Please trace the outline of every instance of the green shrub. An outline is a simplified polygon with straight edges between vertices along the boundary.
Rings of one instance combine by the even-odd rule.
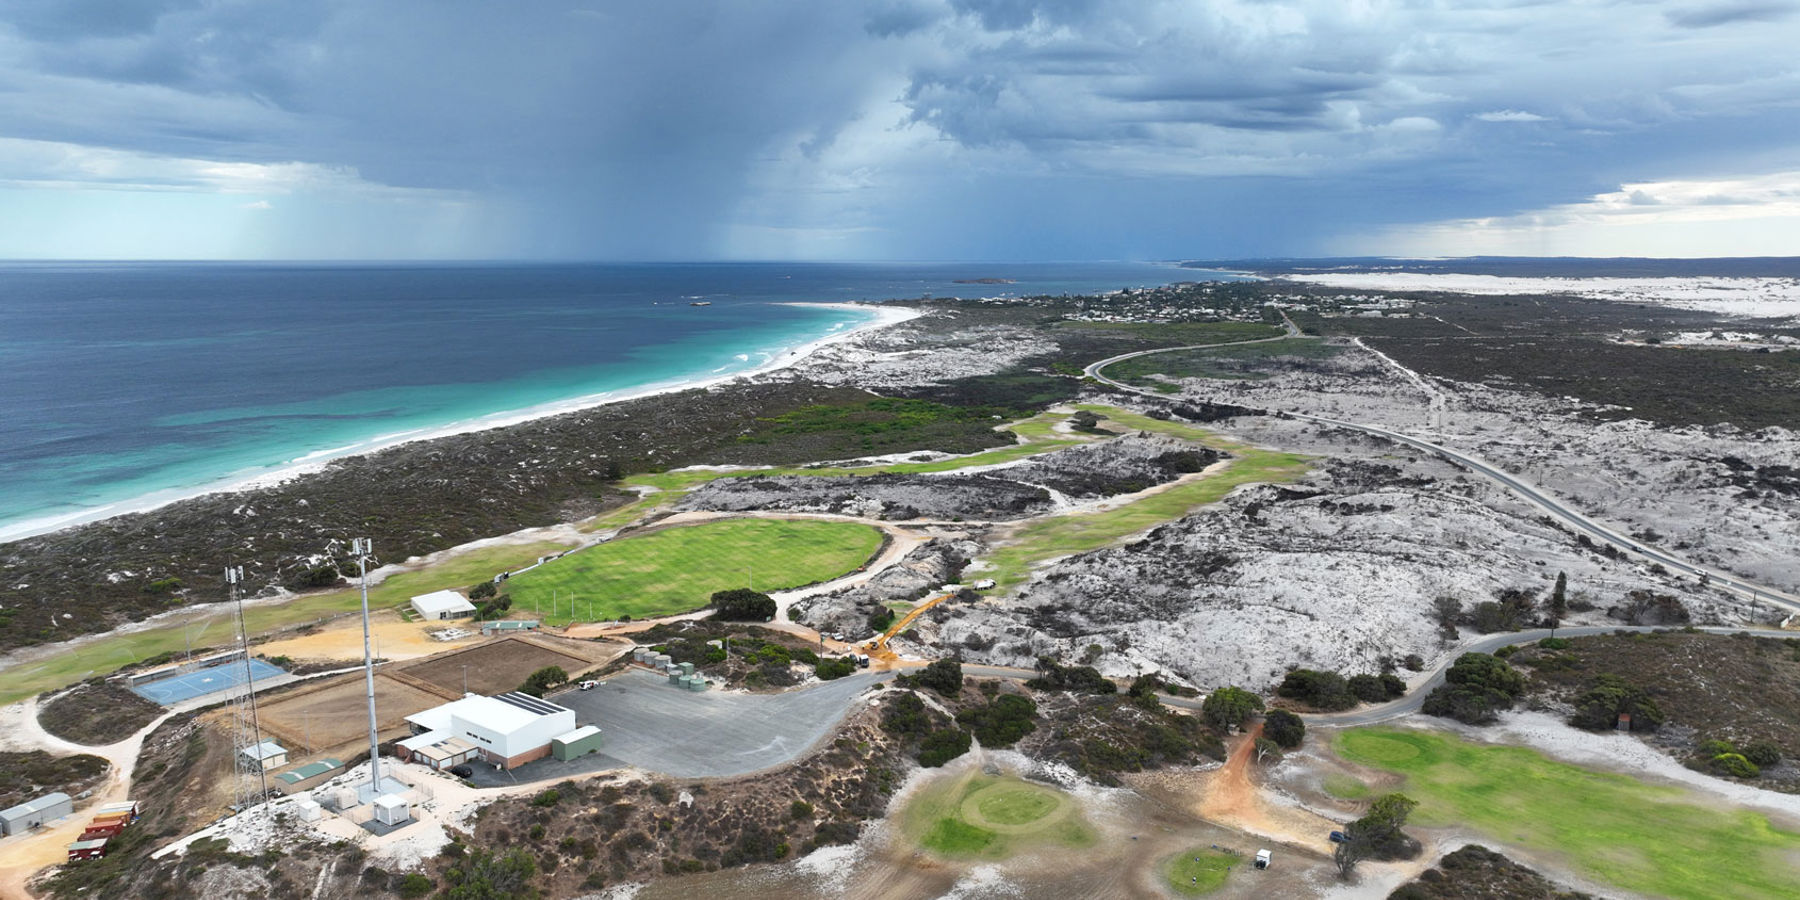
[[[561,800],[561,793],[556,789],[552,788],[543,791],[534,796],[531,804],[535,807],[545,808],[557,805]]]
[[[1732,742],[1722,739],[1711,739],[1701,742],[1698,749],[1703,757],[1710,758],[1725,754],[1737,753],[1737,749]]]
[[[759,622],[772,620],[776,613],[776,602],[767,595],[747,588],[738,588],[716,592],[711,596],[709,605],[715,608],[714,618],[723,621],[752,621]]]
[[[1736,753],[1724,753],[1713,757],[1708,765],[1717,773],[1745,779],[1756,778],[1761,774],[1758,766],[1747,759],[1744,755]]]
[[[1037,690],[1064,690],[1095,694],[1111,694],[1117,692],[1117,686],[1092,667],[1087,665],[1067,667],[1058,664],[1052,657],[1039,657],[1037,664],[1038,676],[1026,682],[1027,687]]]
[[[968,752],[972,744],[971,735],[961,729],[952,727],[932,732],[922,741],[918,758],[921,765],[928,768],[938,767]]]
[[[819,658],[814,668],[815,674],[822,680],[833,680],[851,675],[856,671],[856,663],[848,657],[839,658]]]
[[[468,589],[467,596],[469,600],[480,600],[492,597],[497,593],[496,583],[490,580],[476,584]]]
[[[957,721],[970,729],[985,747],[1007,747],[1036,729],[1037,704],[1029,698],[1018,694],[1007,694],[998,697],[985,706],[965,709],[957,714]]]
[[[1610,674],[1601,674],[1596,680],[1595,684],[1574,701],[1575,711],[1569,722],[1574,726],[1594,730],[1614,729],[1621,715],[1631,715],[1631,730],[1654,730],[1666,720],[1661,710],[1642,688],[1629,684],[1621,677]]]
[[[1350,689],[1347,681],[1338,673],[1306,669],[1297,669],[1288,673],[1277,689],[1278,696],[1298,700],[1316,709],[1331,711],[1350,709],[1356,705],[1357,699]]]
[[[409,873],[401,879],[398,889],[400,896],[407,899],[423,897],[436,887],[435,882],[427,876],[419,873]]]
[[[560,666],[547,666],[532,673],[520,687],[519,691],[533,696],[542,697],[550,689],[569,682],[569,676]]]
[[[1742,752],[1746,759],[1757,766],[1765,768],[1779,764],[1783,757],[1781,747],[1769,740],[1759,740],[1751,742],[1745,746]]]
[[[1250,717],[1264,708],[1263,700],[1255,694],[1234,686],[1226,686],[1209,694],[1202,704],[1201,715],[1207,724],[1222,731],[1241,727]]]
[[[921,698],[915,693],[908,691],[894,696],[887,704],[882,716],[882,726],[884,730],[901,737],[923,736],[931,727],[931,716]]]
[[[1572,646],[1572,640],[1565,638],[1550,637],[1542,639],[1537,642],[1537,646],[1546,650],[1558,651],[1567,649]]]
[[[1299,716],[1286,710],[1277,709],[1269,712],[1265,720],[1263,733],[1283,749],[1294,749],[1302,744],[1305,733],[1305,724]]]
[[[920,686],[929,688],[946,697],[954,697],[960,693],[963,685],[963,678],[959,661],[950,659],[936,660],[924,668],[915,678]]]

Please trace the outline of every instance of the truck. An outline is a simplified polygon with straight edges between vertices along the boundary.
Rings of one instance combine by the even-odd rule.
[[[1263,870],[1269,868],[1272,858],[1271,850],[1266,849],[1259,849],[1254,860],[1254,867],[1259,870]]]

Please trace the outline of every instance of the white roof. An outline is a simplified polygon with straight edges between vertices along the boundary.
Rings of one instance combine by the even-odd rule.
[[[392,810],[403,810],[407,808],[409,802],[403,797],[396,794],[384,794],[376,798],[373,802],[377,808]]]
[[[600,729],[593,725],[584,725],[564,734],[556,736],[553,740],[568,744],[578,741],[599,733]]]
[[[243,749],[243,753],[252,759],[262,760],[285,754],[286,750],[273,741],[264,741],[254,746]]]
[[[448,730],[434,729],[418,735],[398,741],[397,745],[411,751],[416,751],[422,748],[429,747],[454,737]]]
[[[529,725],[543,717],[568,711],[564,708],[541,699],[510,693],[494,697],[473,695],[406,717],[407,721],[429,731],[455,731],[455,720],[459,719],[499,733],[509,733]]]
[[[464,597],[450,590],[442,590],[410,598],[412,605],[422,613],[431,614],[446,612],[466,612],[475,610],[474,605]]]

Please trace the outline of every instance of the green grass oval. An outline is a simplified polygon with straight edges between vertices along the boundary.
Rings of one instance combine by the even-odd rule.
[[[882,545],[882,531],[862,523],[798,519],[741,518],[670,528],[643,535],[623,538],[576,552],[510,579],[502,588],[513,597],[512,614],[537,615],[551,624],[615,619],[625,614],[637,618],[682,613],[703,607],[715,591],[752,585],[764,593],[838,578],[867,563]]]
[[[1005,825],[1023,825],[1040,820],[1058,808],[1063,801],[1046,791],[1028,787],[989,791],[975,802],[981,816],[989,822]]]

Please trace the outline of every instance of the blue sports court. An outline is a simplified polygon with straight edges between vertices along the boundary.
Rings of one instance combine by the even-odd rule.
[[[231,662],[133,686],[132,690],[145,698],[166,706],[240,686],[245,682],[245,668],[241,659]],[[286,674],[284,670],[259,659],[251,659],[250,666],[252,681],[260,681]]]

